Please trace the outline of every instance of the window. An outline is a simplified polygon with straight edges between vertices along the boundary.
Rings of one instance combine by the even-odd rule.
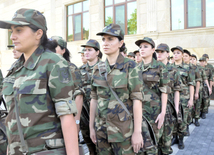
[[[214,15],[213,17],[214,12],[213,7],[214,9],[214,0],[171,0],[171,28],[172,30],[183,29],[191,28],[204,27],[214,26]]]
[[[68,43],[70,41],[83,40],[87,40],[89,35],[89,0],[87,0],[85,1],[70,5],[67,8],[67,39]]]
[[[137,7],[136,0],[105,0],[105,26],[110,25],[108,24],[114,23],[119,24],[124,31],[125,34],[136,34],[137,30]]]

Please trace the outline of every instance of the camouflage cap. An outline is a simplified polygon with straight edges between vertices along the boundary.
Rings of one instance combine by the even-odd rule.
[[[127,56],[135,57],[135,54],[133,52],[129,52]]]
[[[203,54],[202,57],[208,58],[209,60],[209,58],[208,54]]]
[[[195,57],[197,61],[197,56],[194,54],[192,54],[191,57]]]
[[[85,45],[81,45],[81,47],[88,47],[86,46],[96,48],[99,50],[100,50],[100,45],[98,41],[91,39],[90,40],[89,39]]]
[[[202,57],[198,60],[201,61],[206,61],[206,58],[204,57]]]
[[[77,53],[84,54],[85,50],[83,47],[82,51],[81,51]]]
[[[169,46],[166,44],[162,43],[158,45],[155,51],[167,51],[169,54]]]
[[[138,46],[140,46],[141,43],[146,42],[150,44],[154,47],[155,47],[155,43],[152,39],[148,37],[144,37],[144,38],[136,41],[135,44]]]
[[[140,52],[138,51],[140,50],[136,50],[133,52],[136,56],[136,53]]]
[[[63,48],[67,48],[67,43],[62,37],[58,36],[53,36],[52,35],[51,40],[56,40],[58,44],[59,45]]]
[[[178,46],[171,48],[172,53],[175,49],[176,49],[180,50],[183,54],[184,53],[183,48],[179,46]]]
[[[185,49],[184,50],[183,49],[184,53],[188,54],[190,57],[191,55],[190,51],[189,51]]]
[[[121,25],[115,24],[109,24],[108,26],[104,27],[103,31],[96,34],[97,35],[101,35],[101,36],[105,34],[111,35],[117,37],[118,37],[123,40],[124,40],[124,33],[121,27],[119,26]]]
[[[12,21],[0,21],[0,28],[10,29],[12,25],[24,26],[29,25],[33,25],[45,31],[47,31],[47,26],[45,17],[39,11],[32,9],[26,9],[22,8],[22,9],[17,10],[14,15],[12,19]]]

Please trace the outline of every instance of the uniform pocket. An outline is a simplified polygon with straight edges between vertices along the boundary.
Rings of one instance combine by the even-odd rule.
[[[45,141],[47,149],[55,149],[64,147],[64,140],[60,138],[56,139],[49,139]]]

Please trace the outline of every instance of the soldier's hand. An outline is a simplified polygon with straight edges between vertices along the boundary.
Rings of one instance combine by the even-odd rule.
[[[195,99],[196,101],[199,97],[199,94],[197,93],[195,93]]]
[[[193,100],[190,99],[188,102],[188,103],[187,107],[190,108],[193,106]]]
[[[96,141],[96,136],[95,129],[94,128],[90,128],[90,137],[93,143],[96,144],[97,140]]]
[[[157,118],[155,122],[156,123],[158,123],[158,129],[162,129],[161,128],[164,122],[165,116],[165,114],[161,113],[160,113]]]
[[[134,132],[132,135],[132,136],[131,140],[133,149],[135,153],[139,153],[138,152],[142,147],[143,149],[143,145],[144,145],[142,136],[141,132]]]
[[[212,91],[210,87],[207,89],[209,89],[209,93],[211,96],[212,92]]]

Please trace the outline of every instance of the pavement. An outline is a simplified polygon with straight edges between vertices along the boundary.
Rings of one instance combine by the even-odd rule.
[[[209,109],[209,113],[206,115],[206,119],[199,119],[200,125],[199,127],[195,127],[194,123],[190,125],[189,128],[190,132],[190,136],[184,138],[184,143],[185,147],[183,150],[179,150],[176,144],[172,146],[173,152],[173,154],[171,155],[214,155],[214,100],[212,100],[211,103],[211,105]]]

